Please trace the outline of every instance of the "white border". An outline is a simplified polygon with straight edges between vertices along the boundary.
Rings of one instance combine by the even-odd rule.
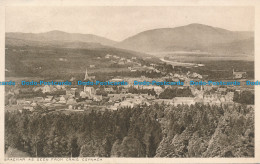
[[[19,0],[0,1],[0,51],[1,57],[0,72],[0,80],[3,81],[4,79],[4,66],[5,60],[4,49],[4,34],[5,6],[254,6],[255,8],[255,76],[255,80],[260,80],[260,58],[258,55],[260,52],[260,47],[256,47],[260,44],[259,36],[260,38],[260,1],[254,0],[170,0],[162,0],[158,1],[152,0],[131,0],[127,1],[113,0],[57,0]],[[102,162],[81,161],[77,162],[63,161],[62,163],[260,163],[260,156],[259,152],[260,148],[260,112],[259,110],[260,102],[256,100],[260,100],[260,86],[256,86],[255,89],[255,152],[255,158],[102,158]],[[13,162],[5,162],[4,159],[4,140],[3,142],[4,132],[4,87],[0,86],[0,104],[1,108],[0,119],[0,163],[24,163],[26,162],[21,161]],[[27,161],[26,163],[61,163],[59,162],[50,161],[48,162],[35,162],[36,158],[34,161]],[[241,24],[243,21],[241,18]]]

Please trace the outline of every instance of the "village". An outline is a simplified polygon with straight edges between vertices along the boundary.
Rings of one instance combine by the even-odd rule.
[[[236,102],[233,101],[235,91],[240,94],[243,90],[247,90],[249,89],[242,86],[233,86],[235,85],[225,86],[206,85],[196,86],[190,85],[190,80],[197,81],[202,80],[203,76],[197,73],[193,73],[187,72],[186,74],[170,73],[168,74],[157,69],[156,68],[156,64],[151,63],[150,66],[143,65],[137,62],[136,57],[128,58],[121,58],[115,55],[106,54],[105,59],[114,59],[115,63],[119,64],[134,63],[134,67],[127,67],[132,72],[142,68],[147,71],[154,71],[165,75],[161,78],[154,78],[152,79],[144,76],[138,77],[114,77],[108,81],[115,82],[126,81],[129,85],[109,86],[91,86],[87,85],[81,86],[76,84],[76,80],[73,76],[70,80],[73,84],[71,86],[63,85],[44,85],[27,88],[18,85],[7,89],[6,96],[6,110],[14,110],[36,112],[70,111],[76,112],[80,112],[88,110],[118,110],[121,108],[128,107],[132,108],[137,105],[142,106],[149,106],[154,103],[172,105],[176,106],[181,104],[188,105],[202,104],[217,105],[232,105]],[[182,81],[182,85],[134,85],[134,81],[166,81],[170,79],[175,82]],[[84,81],[95,81],[95,76],[88,76],[88,68],[95,69],[95,65],[91,65],[86,69]],[[235,72],[233,69],[233,79],[241,79],[246,78],[246,72]],[[174,92],[174,89],[178,90],[178,94],[173,97],[167,97],[166,89],[169,92]],[[184,90],[190,93],[182,94]],[[100,61],[101,57],[97,57]],[[166,98],[162,95],[166,94]]]

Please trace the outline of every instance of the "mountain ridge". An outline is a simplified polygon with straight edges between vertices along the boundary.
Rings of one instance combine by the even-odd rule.
[[[130,36],[119,42],[108,39],[104,37],[91,34],[70,33],[58,30],[54,30],[41,33],[31,33],[9,32],[6,33],[6,39],[9,43],[11,38],[11,44],[15,44],[15,40],[12,39],[19,39],[24,40],[27,44],[31,43],[36,44],[30,41],[37,41],[39,46],[41,41],[45,44],[59,45],[60,47],[64,42],[67,47],[67,43],[74,42],[75,48],[79,47],[82,48],[97,47],[108,46],[123,49],[142,52],[157,52],[178,51],[182,50],[187,51],[206,51],[215,55],[221,53],[243,54],[253,54],[254,50],[254,31],[232,31],[217,27],[196,23],[170,28],[162,28],[152,29],[140,32],[135,35]],[[239,42],[240,47],[234,45]],[[231,48],[238,48],[238,50],[234,50]],[[19,42],[18,45],[23,43],[17,40]]]
[[[51,41],[64,41],[71,42],[75,41],[84,42],[100,43],[100,44],[109,46],[112,45],[113,45],[117,42],[97,35],[91,34],[70,33],[69,33],[62,31],[57,30],[53,30],[51,31],[50,31],[42,33],[28,33],[14,32],[10,32],[6,33],[6,38],[20,39],[34,41],[46,41],[44,42]]]
[[[153,29],[141,32],[135,35],[131,36],[116,44],[116,46],[123,48],[128,49],[136,50],[144,52],[158,52],[167,51],[170,46],[172,50],[198,50],[203,51],[208,47],[213,47],[214,45],[225,44],[230,44],[230,43],[249,39],[254,37],[254,32],[248,31],[232,31],[216,27],[200,24],[188,24],[190,25],[176,27],[172,28],[165,28]]]

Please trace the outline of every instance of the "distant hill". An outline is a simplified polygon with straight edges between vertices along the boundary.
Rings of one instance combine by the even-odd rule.
[[[172,28],[162,28],[145,31],[130,37],[120,42],[113,41],[109,39],[102,37],[90,34],[68,33],[60,31],[52,31],[44,33],[6,33],[6,46],[35,46],[39,47],[49,46],[65,48],[88,48],[86,49],[99,48],[116,47],[122,49],[144,52],[161,52],[184,51],[207,52],[213,55],[230,56],[249,55],[249,56],[254,54],[254,33],[249,31],[231,31],[206,25],[198,24],[189,24],[189,25]]]
[[[6,47],[12,46],[23,47],[27,46],[42,47],[47,47],[64,48],[74,48],[91,49],[102,48],[106,48],[110,46],[103,45],[99,43],[90,42],[74,41],[57,41],[53,40],[47,41],[48,40],[41,41],[31,40],[21,39],[11,38],[7,37],[5,41],[6,45]]]
[[[7,38],[6,40],[5,59],[6,77],[37,77],[55,79],[70,79],[72,76],[77,77],[83,77],[87,67],[89,72],[89,73],[98,72],[104,72],[129,71],[128,66],[133,64],[133,63],[121,65],[115,64],[115,61],[117,61],[121,58],[125,58],[130,59],[133,57],[137,57],[138,60],[140,56],[141,57],[147,57],[148,55],[143,53],[135,52],[134,51],[105,46],[96,43],[76,42],[57,42],[31,41],[19,39],[13,39]],[[105,58],[107,54],[114,56],[109,58]],[[90,68],[90,65],[94,65],[94,68]]]
[[[248,51],[248,47],[252,48],[252,46],[243,46],[244,44],[253,43],[247,41],[249,40],[253,41],[254,33],[252,32],[235,32],[215,27],[199,24],[189,24],[191,25],[182,26],[174,28],[164,28],[145,31],[130,37],[117,44],[118,47],[135,50],[135,51],[152,52],[177,51],[204,51],[206,50],[212,53],[219,53],[218,48],[222,48],[221,52],[229,51],[230,47],[228,45],[238,42],[242,47],[246,47],[246,53],[252,53],[253,49]],[[228,46],[224,46],[225,43]]]
[[[95,35],[89,34],[70,33],[68,33],[60,31],[54,30],[56,31],[52,31],[44,33],[6,33],[6,39],[19,39],[31,41],[50,42],[58,41],[67,42],[79,42],[96,43],[104,45],[114,45],[116,42],[106,38]]]

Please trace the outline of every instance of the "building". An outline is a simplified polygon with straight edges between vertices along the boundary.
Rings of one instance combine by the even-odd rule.
[[[90,95],[87,93],[83,91],[80,92],[80,97],[83,98],[87,98],[88,96],[88,99]]]
[[[42,88],[42,93],[50,93],[52,90],[51,86],[47,85],[43,85],[45,86]]]
[[[115,90],[111,87],[107,88],[105,88],[103,89],[107,92],[113,92]]]
[[[218,90],[218,92],[226,92],[227,90],[227,88],[219,87]]]
[[[102,95],[95,95],[93,98],[94,101],[102,101]]]
[[[117,63],[120,65],[124,65],[125,63],[125,61],[121,60]]]
[[[246,78],[247,75],[246,72],[235,72],[233,68],[233,78],[236,79]]]
[[[133,108],[134,107],[134,103],[130,101],[124,101],[122,102],[121,102],[119,106],[122,107],[129,107]]]
[[[24,100],[26,99],[19,99],[15,102],[17,102],[17,105],[23,105],[27,104],[28,106],[28,103]]]
[[[36,102],[43,102],[44,100],[44,98],[42,97],[35,97],[34,100]]]
[[[66,90],[66,95],[69,96],[75,96],[76,94],[76,92],[77,88],[72,88],[68,90]]]
[[[92,87],[84,86],[84,92],[89,94],[91,99],[92,98],[93,98],[96,93],[95,89]]]
[[[69,98],[66,103],[69,105],[73,105],[77,103],[75,99],[71,98]]]
[[[66,98],[63,96],[61,96],[59,100],[59,103],[66,103]]]
[[[112,55],[108,54],[105,56],[106,59],[110,59],[108,58],[112,57]]]
[[[88,73],[86,68],[85,76],[84,80],[87,80],[89,78]]]
[[[88,72],[86,67],[85,77],[84,80],[90,80],[95,79],[95,76],[88,76]],[[92,66],[94,66],[93,64]]]
[[[146,85],[148,86],[144,85],[144,86],[135,85],[135,87],[142,87],[140,88],[145,89],[154,90],[156,93],[158,95],[164,91],[164,89],[162,87],[158,86],[154,86],[148,85],[150,86]]]
[[[178,106],[176,105],[180,104],[184,104],[191,105],[193,104],[194,105],[195,104],[195,100],[194,97],[177,97],[173,98],[173,100],[174,105]]]
[[[225,96],[226,102],[233,102],[234,92],[228,92]]]
[[[127,95],[123,94],[108,94],[109,100],[109,102],[119,101],[120,99],[120,101]]]
[[[67,59],[65,58],[59,58],[59,61],[67,61]]]
[[[44,102],[51,102],[53,98],[53,96],[47,96],[44,100]]]
[[[154,100],[155,103],[162,104],[163,103],[167,105],[173,105],[174,104],[172,99],[158,99]]]

